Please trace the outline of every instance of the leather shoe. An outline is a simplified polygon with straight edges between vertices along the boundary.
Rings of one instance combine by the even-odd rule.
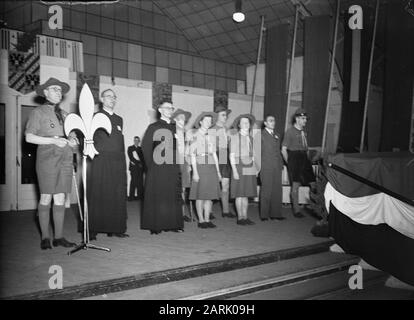
[[[150,234],[156,234],[156,235],[161,233],[161,231],[158,231],[152,230],[151,229]]]
[[[125,238],[129,237],[129,235],[125,233],[113,233],[112,235],[119,238]]]
[[[187,216],[184,216],[183,219],[185,222],[191,222],[191,218]]]
[[[268,218],[261,218],[261,221],[268,221]],[[271,218],[272,220],[274,219],[272,218]]]
[[[279,221],[284,220],[287,218],[283,217],[272,217],[269,219],[274,220],[281,220]]]
[[[65,247],[72,247],[76,246],[76,243],[73,243],[68,241],[64,238],[63,237],[61,238],[52,240],[54,241],[52,242],[54,247],[60,246]]]
[[[205,222],[200,222],[202,223],[198,223],[198,228],[200,228],[204,229],[208,228],[207,223]]]
[[[208,228],[216,228],[217,226],[211,222],[209,221],[210,222],[206,222],[207,229]]]
[[[294,215],[294,217],[299,218],[304,218],[305,216],[300,212],[296,212],[292,215]]]
[[[246,222],[246,220],[245,219],[241,219],[237,221],[237,224],[240,225],[247,225]]]
[[[249,219],[246,219],[245,222],[247,225],[254,225],[255,223]]]
[[[44,250],[48,249],[52,249],[52,247],[50,243],[50,239],[48,238],[44,238],[46,239],[42,239],[41,242],[41,249]]]
[[[210,220],[216,219],[215,218],[215,217],[213,213],[210,213]]]

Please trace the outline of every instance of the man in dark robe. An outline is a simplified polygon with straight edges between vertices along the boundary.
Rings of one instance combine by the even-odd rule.
[[[264,120],[264,128],[260,133],[261,142],[260,147],[261,156],[259,160],[261,161],[260,166],[260,178],[261,182],[260,199],[260,217],[263,222],[269,219],[285,220],[282,216],[282,176],[283,162],[280,147],[281,142],[280,135],[275,132],[275,117],[271,115],[267,115]]]
[[[134,138],[134,144],[128,147],[128,152],[127,150],[129,161],[130,161],[129,165],[129,169],[131,177],[128,201],[131,201],[135,199],[142,200],[144,195],[143,181],[144,163],[144,159],[142,151],[140,144],[140,139],[137,135]],[[137,190],[137,196],[135,196],[135,190]]]
[[[141,222],[141,229],[151,230],[151,234],[157,234],[163,231],[183,232],[184,223],[181,208],[182,201],[181,194],[180,168],[176,161],[176,132],[175,123],[171,121],[171,117],[175,109],[170,102],[162,102],[157,109],[160,114],[160,119],[154,123],[150,124],[145,133],[142,144],[142,149],[147,170],[145,182],[145,188],[144,203]]]
[[[117,98],[113,90],[107,88],[101,95],[103,106],[99,112],[103,113],[110,119],[112,127],[112,131],[109,136],[104,130],[97,130],[94,136],[94,143],[96,150],[100,153],[91,161],[88,185],[88,199],[89,219],[90,239],[95,241],[97,233],[107,233],[108,236],[125,237],[129,237],[125,233],[127,228],[126,223],[127,218],[126,201],[127,180],[125,150],[123,132],[123,119],[113,112]]]

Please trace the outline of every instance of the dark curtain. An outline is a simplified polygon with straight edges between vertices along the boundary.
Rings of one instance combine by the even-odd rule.
[[[265,93],[264,112],[264,116],[269,114],[275,116],[276,120],[276,131],[280,132],[284,130],[287,104],[287,69],[288,49],[289,45],[288,40],[288,24],[281,24],[267,29],[266,48]]]
[[[384,103],[382,125],[381,151],[392,151],[393,147],[402,150],[408,150],[409,146],[413,92],[414,78],[414,16],[405,10],[403,5],[398,2],[389,2],[386,11],[386,39],[385,76]]]
[[[305,19],[304,34],[304,62],[303,85],[303,105],[309,116],[310,120],[307,125],[308,137],[308,142],[310,146],[322,146],[323,127],[325,116],[327,98],[329,83],[329,73],[330,69],[329,56],[329,49],[331,45],[330,28],[330,16],[318,16],[316,17],[308,17]]]
[[[363,29],[361,30],[360,59],[359,97],[358,101],[350,101],[351,74],[352,64],[352,32],[356,32],[347,27],[351,15],[346,13],[344,23],[345,27],[344,36],[343,89],[341,120],[338,144],[339,151],[344,152],[357,152],[360,144],[362,126],[368,73],[372,37],[373,19],[373,9],[363,5],[357,1],[355,4],[361,5],[363,12]]]

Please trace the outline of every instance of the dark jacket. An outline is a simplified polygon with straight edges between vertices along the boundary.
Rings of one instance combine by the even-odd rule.
[[[143,169],[145,168],[144,156],[142,150],[140,146],[136,147],[134,146],[136,145],[131,145],[133,146],[129,146],[127,151],[128,157],[130,161],[129,166],[129,170],[130,170],[137,166]],[[139,160],[136,159],[133,155],[133,153],[135,150],[139,158]]]

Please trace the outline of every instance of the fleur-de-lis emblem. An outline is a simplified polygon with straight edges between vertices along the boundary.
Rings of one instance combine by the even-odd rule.
[[[79,103],[80,116],[74,113],[68,115],[65,120],[64,127],[67,136],[72,130],[77,129],[81,131],[84,136],[84,147],[83,154],[93,159],[95,155],[100,154],[95,148],[93,138],[95,131],[99,128],[104,128],[110,135],[112,128],[110,120],[105,114],[101,113],[94,114],[94,105],[95,105],[92,93],[86,82],[83,86],[80,94]]]

